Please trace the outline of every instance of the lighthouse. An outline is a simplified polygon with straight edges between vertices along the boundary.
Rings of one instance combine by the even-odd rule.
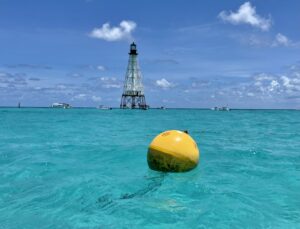
[[[136,44],[133,42],[130,46],[129,59],[126,73],[123,91],[123,95],[122,93],[120,108],[123,109],[147,109],[146,101],[145,99],[144,90],[142,82],[142,77],[138,63],[138,61],[137,56],[138,56]]]

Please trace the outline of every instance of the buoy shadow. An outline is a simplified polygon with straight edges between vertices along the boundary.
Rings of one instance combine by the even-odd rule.
[[[167,176],[167,173],[161,172],[159,174],[155,176],[147,177],[146,178],[147,181],[151,181],[147,184],[147,186],[141,189],[140,189],[133,193],[127,193],[123,194],[118,198],[113,198],[112,195],[106,194],[101,196],[97,199],[96,203],[100,209],[106,210],[111,208],[117,205],[117,202],[124,200],[127,200],[135,198],[140,198],[150,193],[152,193],[159,189],[162,185],[166,176]]]

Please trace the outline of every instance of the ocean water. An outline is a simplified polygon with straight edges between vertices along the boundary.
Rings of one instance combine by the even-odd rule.
[[[284,110],[235,110],[228,112],[180,109],[176,110],[153,110],[141,111],[137,110],[55,109],[10,109],[0,108],[0,228],[129,228],[300,228],[300,111]],[[196,169],[185,173],[163,173],[150,170],[146,163],[147,148],[152,139],[159,133],[169,129],[188,130],[197,143],[201,152],[200,163]]]

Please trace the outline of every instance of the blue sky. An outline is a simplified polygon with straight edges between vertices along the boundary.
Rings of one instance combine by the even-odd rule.
[[[149,1],[81,0],[64,1],[12,0],[0,0],[0,106],[15,106],[19,101],[25,106],[48,106],[54,102],[67,102],[75,106],[95,106],[102,104],[109,106],[119,106],[128,58],[129,44],[134,40],[137,44],[147,103],[152,107],[162,106],[171,107],[208,107],[228,105],[235,108],[300,108],[300,13],[300,2],[296,0],[284,1],[267,0],[261,1],[226,1],[214,0],[210,1],[182,0]]]

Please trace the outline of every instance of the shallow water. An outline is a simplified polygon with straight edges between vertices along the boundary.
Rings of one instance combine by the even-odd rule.
[[[137,110],[55,109],[10,109],[0,108],[0,228],[235,228],[300,228],[300,111],[284,110],[236,110],[228,112],[222,112],[206,110],[153,110],[141,111]],[[200,165],[192,171],[185,173],[163,173],[152,171],[148,168],[146,160],[147,146],[157,134],[168,129],[188,130],[197,143],[201,151]]]

